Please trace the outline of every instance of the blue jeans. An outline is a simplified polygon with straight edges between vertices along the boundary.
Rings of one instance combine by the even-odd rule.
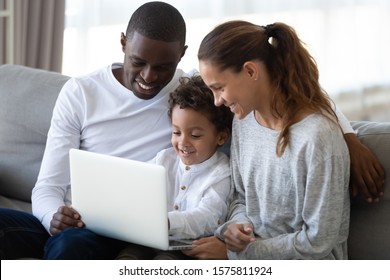
[[[0,208],[0,259],[36,258],[39,259],[43,258],[48,259],[70,259],[74,260],[85,259],[91,260],[96,259],[114,259],[121,250],[127,247],[129,243],[122,241],[105,237],[98,235],[87,229],[77,229],[69,228],[54,236],[50,236],[37,218],[30,214],[25,212],[10,209]]]
[[[85,228],[80,229],[78,228],[67,228],[60,233],[50,237],[46,244],[45,249],[44,259],[82,260],[110,260],[115,258],[121,250],[127,247],[129,243],[99,235]]]
[[[44,246],[47,240],[50,236],[37,218],[30,214],[25,212],[10,209],[0,208],[0,255],[1,259],[35,258],[42,258],[44,254]]]

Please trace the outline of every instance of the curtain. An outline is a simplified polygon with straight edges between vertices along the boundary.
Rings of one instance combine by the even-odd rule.
[[[65,16],[65,0],[13,0],[13,47],[13,52],[12,63],[59,72],[61,72],[62,67],[63,40]],[[5,55],[6,55],[5,49],[7,37],[7,27],[4,19],[0,20],[0,36],[1,40],[0,47],[0,64],[6,63]],[[0,0],[0,9],[5,7],[6,0]]]

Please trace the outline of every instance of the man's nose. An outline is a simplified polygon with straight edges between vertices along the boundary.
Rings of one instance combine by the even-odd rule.
[[[156,72],[151,68],[153,67],[148,66],[146,67],[144,67],[140,74],[142,78],[146,83],[150,83],[154,82],[157,78],[158,76]]]

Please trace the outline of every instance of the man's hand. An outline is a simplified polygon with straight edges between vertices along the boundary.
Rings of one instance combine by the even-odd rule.
[[[197,246],[191,249],[181,251],[186,255],[195,258],[205,260],[212,260],[227,259],[227,250],[224,242],[214,236],[210,236],[193,241],[193,244]]]
[[[72,227],[73,228],[80,228],[84,227],[84,223],[81,221],[79,213],[77,213],[77,211],[70,207],[65,206],[61,206],[53,216],[53,217],[50,223],[50,233],[53,235],[60,233],[63,229]]]
[[[253,229],[251,225],[247,224],[232,224],[227,227],[227,229],[224,233],[224,240],[228,249],[232,251],[237,252],[241,251],[246,248],[246,246],[250,243],[255,241],[256,239],[252,235]]]
[[[355,134],[352,133],[344,135],[350,154],[351,168],[350,172],[351,174],[350,184],[351,188],[351,193],[353,197],[361,197],[370,203],[373,202],[378,202],[380,198],[384,195],[384,190],[383,190],[385,174],[383,167],[376,156],[372,152],[370,149],[361,143]]]

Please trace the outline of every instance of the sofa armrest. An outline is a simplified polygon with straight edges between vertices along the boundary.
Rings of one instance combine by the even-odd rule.
[[[0,183],[0,195],[12,199],[30,202],[31,191],[35,184],[39,170],[46,142],[47,133],[49,128],[54,105],[58,95],[63,85],[69,78],[58,73],[26,67],[18,65],[0,65],[0,72]]]
[[[374,152],[382,164],[385,170],[385,177],[384,196],[379,203],[371,204],[360,201],[352,201],[351,210],[350,233],[348,243],[349,259],[390,259],[390,164],[390,122],[374,122],[358,121],[351,123],[353,128],[357,131],[359,140]]]

